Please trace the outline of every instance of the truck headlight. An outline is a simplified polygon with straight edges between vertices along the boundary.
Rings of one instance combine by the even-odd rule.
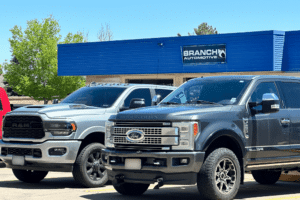
[[[112,131],[114,124],[114,122],[108,121],[106,121],[105,126],[105,146],[108,147],[114,147],[112,136]]]
[[[193,150],[194,148],[194,140],[196,136],[199,132],[199,126],[198,122],[173,122],[172,125],[174,127],[178,127],[179,133],[179,145],[177,146],[173,146],[172,149],[177,150]]]
[[[76,131],[77,127],[75,123],[76,122],[45,122],[44,125],[45,131],[52,132],[50,133],[54,136],[67,136]]]

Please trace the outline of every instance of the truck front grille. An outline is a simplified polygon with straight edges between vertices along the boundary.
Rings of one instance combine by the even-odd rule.
[[[160,128],[136,128],[134,129],[141,130],[146,134],[144,135],[161,135],[162,133],[162,129]],[[114,127],[114,134],[116,134],[125,135],[127,131],[132,130],[132,128],[126,127]]]
[[[12,138],[23,138],[40,139],[44,137],[45,137],[45,133],[43,129],[43,124],[41,118],[36,116],[7,116],[4,121],[3,128],[3,137]]]
[[[41,149],[24,148],[12,148],[2,147],[1,150],[1,154],[5,156],[10,155],[26,156],[27,155],[35,157],[42,157],[42,153]]]
[[[152,137],[146,137],[143,141],[135,143],[133,144],[147,144],[160,145],[162,142],[162,138]],[[132,144],[133,142],[128,141],[125,136],[118,137],[120,136],[115,136],[114,139],[114,143],[117,144]]]
[[[178,128],[170,127],[135,127],[137,126],[131,127],[122,127],[116,126],[118,127],[113,127],[113,131],[112,135],[113,143],[117,145],[128,145],[132,146],[137,145],[152,145],[165,146],[169,146],[178,145],[178,141],[179,137],[178,132]],[[141,141],[134,141],[129,138],[130,131],[134,131],[135,130],[141,131],[143,135]]]

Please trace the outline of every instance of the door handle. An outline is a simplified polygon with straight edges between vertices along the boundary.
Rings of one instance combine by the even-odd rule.
[[[287,125],[291,122],[290,121],[289,119],[281,119],[281,121],[280,121],[282,125]]]

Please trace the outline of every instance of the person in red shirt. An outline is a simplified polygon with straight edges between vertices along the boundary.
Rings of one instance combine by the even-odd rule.
[[[3,119],[6,113],[11,111],[11,108],[10,103],[6,92],[1,86],[0,88],[0,126],[1,130],[0,135],[0,139],[2,139],[2,129]]]

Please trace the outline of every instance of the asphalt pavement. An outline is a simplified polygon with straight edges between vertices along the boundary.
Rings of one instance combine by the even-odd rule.
[[[86,188],[75,182],[71,173],[50,172],[44,180],[37,184],[24,183],[17,180],[10,169],[6,168],[0,168],[0,200],[79,200],[111,200],[115,199],[126,200],[176,200],[178,199],[199,200],[198,191],[195,185],[190,186],[174,185],[167,185],[158,190],[153,189],[154,185],[151,185],[149,189],[142,196],[134,197],[119,195],[114,189],[112,185],[107,185],[103,187],[95,188]],[[274,185],[270,186],[260,185],[254,181],[251,174],[246,174],[245,184],[241,186],[239,191],[235,199],[249,199],[253,200],[258,199],[270,199],[274,200],[293,199],[300,199],[300,182],[289,182],[279,181]]]

